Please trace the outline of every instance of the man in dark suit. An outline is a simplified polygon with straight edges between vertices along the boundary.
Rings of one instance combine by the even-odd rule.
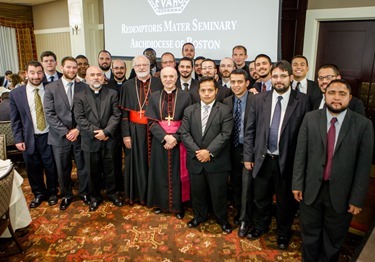
[[[248,73],[242,69],[236,69],[230,74],[231,89],[234,94],[224,99],[223,103],[229,106],[232,110],[234,121],[234,126],[231,139],[231,159],[232,169],[230,173],[230,181],[233,204],[237,210],[237,213],[234,219],[234,223],[237,224],[241,223],[238,232],[238,236],[242,237],[246,236],[251,220],[251,207],[253,198],[252,197],[252,174],[244,168],[243,161],[243,150],[244,130],[248,118],[248,114],[250,110],[251,99],[253,98],[253,94],[248,92],[247,88],[250,82]]]
[[[192,74],[194,66],[193,65],[193,61],[192,59],[187,57],[183,57],[180,61],[178,67],[179,76],[176,82],[176,87],[184,90],[189,92],[191,96],[192,100],[199,100],[199,99],[198,87],[199,81],[192,78]]]
[[[339,79],[341,79],[341,76],[339,70],[337,66],[333,64],[326,64],[322,66],[321,66],[318,71],[318,78],[317,76],[319,86],[321,91],[320,95],[312,99],[313,110],[320,109],[324,108],[325,102],[325,95],[326,89],[329,84],[332,80]],[[362,101],[356,97],[352,97],[348,106],[349,109],[362,115],[365,116],[365,109],[364,105]]]
[[[325,109],[314,111],[306,114],[299,133],[295,159],[292,189],[295,199],[300,202],[301,217],[300,215],[302,242],[302,257],[304,261],[338,261],[340,250],[347,234],[352,216],[361,212],[368,188],[374,140],[373,126],[370,120],[358,114],[352,112],[348,107],[351,96],[351,88],[344,80],[336,79],[327,86],[325,94]]]
[[[222,88],[227,88],[230,90],[230,94],[232,94],[230,76],[231,76],[231,72],[236,68],[235,65],[235,63],[232,58],[226,57],[220,61],[219,67],[219,71],[221,79],[218,81],[218,85],[224,87]]]
[[[41,61],[44,71],[44,76],[42,80],[44,84],[55,81],[62,77],[62,73],[61,73],[56,70],[57,64],[57,58],[55,54],[51,51],[44,51],[41,55],[40,57]]]
[[[49,126],[45,119],[42,101],[44,96],[45,90],[42,80],[44,75],[42,64],[36,61],[30,61],[26,67],[28,80],[27,85],[18,87],[10,92],[10,109],[13,135],[17,149],[23,152],[23,156],[27,170],[29,182],[33,193],[35,197],[30,204],[30,208],[36,208],[44,201],[48,200],[48,205],[54,205],[58,203],[57,194],[57,179],[55,163],[51,146],[47,142]],[[44,181],[44,173],[46,177],[46,185]]]
[[[291,183],[295,150],[299,128],[305,113],[309,111],[311,107],[309,97],[305,94],[291,89],[290,84],[293,79],[291,64],[285,60],[274,63],[271,70],[272,82],[272,91],[268,92],[263,92],[254,96],[254,100],[251,106],[250,112],[244,136],[244,162],[245,166],[248,170],[252,170],[254,179],[254,189],[255,211],[254,226],[250,231],[248,235],[248,239],[257,239],[264,233],[268,231],[271,220],[271,211],[274,192],[276,195],[277,212],[276,216],[278,241],[277,242],[279,249],[287,249],[289,244],[291,233],[291,227],[294,217],[294,213],[295,201],[291,192]]]
[[[318,97],[321,97],[321,92],[318,84],[317,83],[306,78],[306,76],[308,72],[309,67],[308,66],[308,61],[306,57],[301,55],[297,55],[293,57],[291,61],[294,79],[292,83],[292,88],[296,90],[309,95],[312,101]]]
[[[112,61],[112,57],[110,52],[106,50],[101,50],[98,55],[98,64],[99,68],[103,71],[105,78],[105,85],[109,81],[114,79],[114,75],[111,69]]]
[[[236,65],[236,68],[246,70],[244,71],[248,72],[248,67],[246,63],[246,59],[248,58],[247,51],[246,47],[241,45],[236,45],[238,46],[233,47],[232,52],[232,57]]]
[[[77,169],[79,184],[79,189],[78,194],[85,204],[88,204],[88,177],[85,168],[83,153],[81,149],[81,141],[80,132],[74,119],[73,108],[73,97],[87,86],[84,83],[75,81],[78,68],[76,60],[72,57],[64,57],[61,62],[63,77],[47,85],[44,100],[44,106],[46,115],[46,119],[50,126],[48,138],[48,142],[52,147],[53,152],[56,164],[58,177],[62,199],[60,206],[60,210],[66,210],[73,200],[72,183],[71,175],[72,167],[72,157],[74,158]]]
[[[102,197],[100,193],[101,185],[101,176],[103,173],[105,183],[106,193],[108,197],[113,204],[119,207],[123,205],[122,201],[119,197],[115,182],[114,167],[114,160],[115,137],[121,114],[118,108],[118,96],[117,92],[108,88],[102,88],[104,81],[104,74],[100,68],[96,66],[91,66],[87,71],[86,79],[88,86],[74,97],[74,113],[77,124],[81,132],[81,147],[84,153],[84,157],[89,178],[90,211],[95,211],[99,206],[102,201]]]
[[[231,168],[230,159],[230,148],[229,141],[233,126],[233,118],[229,107],[216,101],[218,90],[212,77],[204,77],[200,80],[199,87],[199,92],[202,103],[197,103],[185,109],[182,125],[180,128],[181,138],[187,150],[187,163],[191,184],[191,195],[194,217],[187,225],[191,228],[197,226],[208,219],[208,204],[209,206],[208,192],[210,192],[214,214],[222,228],[223,232],[232,233],[232,227],[228,221],[226,206],[227,196],[227,184],[228,174]]]
[[[255,67],[256,72],[259,77],[258,81],[256,81],[254,85],[249,91],[255,94],[272,90],[271,73],[272,62],[270,57],[268,55],[264,54],[260,54],[256,56],[254,61]]]

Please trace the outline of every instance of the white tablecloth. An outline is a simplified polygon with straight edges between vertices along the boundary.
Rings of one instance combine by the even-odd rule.
[[[14,171],[14,176],[12,192],[10,203],[10,217],[13,229],[14,230],[28,226],[32,221],[28,207],[22,189],[23,178],[19,174],[15,169]],[[12,237],[8,229],[0,236],[3,237]],[[0,163],[0,166],[5,165],[4,161],[0,160],[4,163]]]

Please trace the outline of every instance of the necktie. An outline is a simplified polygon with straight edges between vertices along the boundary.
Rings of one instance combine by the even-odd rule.
[[[43,131],[46,127],[45,117],[44,114],[43,107],[40,95],[39,94],[39,89],[37,88],[34,89],[35,94],[34,97],[35,103],[36,117],[37,129],[41,131]]]
[[[228,88],[227,84],[224,84],[223,87]]]
[[[189,90],[188,86],[189,88],[189,84],[187,83],[183,83],[184,89],[184,90],[188,91]]]
[[[206,126],[209,115],[209,107],[210,109],[209,105],[205,105],[203,106],[204,108],[202,120],[202,136],[203,136]]]
[[[262,88],[261,92],[266,92],[267,91],[265,83],[262,84]]]
[[[73,101],[73,97],[72,90],[73,82],[70,82],[66,85],[68,86],[67,95],[70,107],[71,109],[72,107],[73,102],[72,99]]]
[[[336,133],[335,124],[337,120],[337,118],[335,117],[333,117],[330,122],[331,124],[327,134],[327,155],[323,178],[325,182],[326,181],[329,180],[331,172],[332,166],[332,160],[334,152],[334,148]]]
[[[282,96],[278,96],[278,100],[275,106],[274,112],[270,128],[269,133],[268,144],[268,148],[271,153],[272,153],[277,150],[278,140],[278,134],[280,122],[281,114],[281,104]]]
[[[234,119],[234,124],[235,128],[234,132],[233,143],[234,147],[237,147],[240,141],[239,140],[241,129],[241,113],[242,115],[241,108],[241,102],[243,102],[239,99],[238,98],[236,105],[236,107]]]
[[[299,92],[301,91],[300,88],[301,88],[301,84],[302,83],[298,82],[297,83],[295,90]]]
[[[50,78],[50,82],[53,82],[54,80],[54,76],[51,76]]]

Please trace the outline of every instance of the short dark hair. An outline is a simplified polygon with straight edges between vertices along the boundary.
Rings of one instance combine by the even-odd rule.
[[[266,58],[272,66],[272,62],[271,59],[268,55],[264,54],[259,54],[255,57],[254,62],[258,59],[261,58]]]
[[[346,87],[349,91],[349,95],[350,94],[352,93],[352,89],[351,87],[347,81],[343,79],[335,79],[333,80],[327,85],[326,90],[327,92],[327,90],[332,84],[336,83],[340,83],[346,86]]]
[[[180,59],[180,63],[182,61],[189,61],[190,62],[192,67],[194,67],[193,59],[192,59],[188,57],[184,57]]]
[[[245,70],[241,69],[236,69],[232,71],[231,74],[232,75],[243,75],[245,78],[245,80],[249,80],[249,75]]]
[[[198,60],[205,60],[206,58],[202,56],[199,56],[195,58],[194,61],[194,62]]]
[[[332,69],[336,75],[340,75],[340,72],[338,66],[334,64],[325,64],[321,66],[320,66],[317,72],[318,72],[322,69]]]
[[[171,55],[172,56],[174,61],[175,61],[175,56],[170,52],[164,52],[161,56],[161,60],[163,57],[163,56],[167,55]]]
[[[112,56],[110,52],[104,49],[102,50],[98,53],[98,57],[99,57],[101,53],[108,53],[111,58],[112,58]]]
[[[289,76],[292,75],[292,69],[291,65],[288,61],[284,60],[280,60],[282,61],[279,61],[273,64],[271,68],[271,73],[277,68],[283,71],[287,71]]]
[[[195,47],[193,43],[190,42],[184,43],[182,47],[182,51],[186,45],[192,45],[194,48],[195,50]]]
[[[203,60],[202,63],[203,64],[205,62],[212,62],[216,67],[216,65],[215,61],[209,58],[207,58]]]
[[[88,60],[86,56],[81,54],[82,55],[78,55],[74,58],[77,60],[78,59],[84,59]]]
[[[300,58],[305,60],[306,62],[307,67],[308,65],[308,61],[306,57],[302,55],[295,55],[291,60],[291,64],[292,64],[294,59]]]
[[[212,82],[214,84],[215,88],[216,89],[217,89],[216,82],[214,78],[213,77],[206,76],[202,77],[199,81],[198,90],[200,89],[202,83],[207,82]]]
[[[7,92],[3,92],[1,95],[1,99],[4,100],[11,98],[10,97],[10,92],[9,91]]]
[[[146,48],[143,52],[144,55],[147,51],[152,51],[156,56],[156,51],[152,48]]]
[[[29,66],[38,67],[42,67],[43,70],[43,68],[42,64],[38,61],[34,60],[32,60],[28,62],[26,66],[26,71],[28,71]]]
[[[40,60],[43,61],[43,58],[46,57],[51,56],[53,57],[55,61],[57,61],[57,57],[56,57],[55,53],[54,53],[51,51],[44,51],[40,56]]]
[[[7,76],[13,74],[12,71],[8,70],[5,72],[5,76]]]
[[[247,54],[247,50],[245,46],[241,45],[235,45],[237,46],[233,47],[232,52],[233,53],[235,49],[243,49],[245,53],[246,56]]]
[[[66,61],[71,61],[77,63],[77,61],[74,57],[70,56],[67,56],[63,58],[61,62],[61,64],[63,67]]]

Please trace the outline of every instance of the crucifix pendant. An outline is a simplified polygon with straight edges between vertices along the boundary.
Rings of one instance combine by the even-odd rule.
[[[164,118],[168,121],[168,126],[170,126],[170,123],[172,119],[173,121],[173,116],[172,118],[169,114],[168,117]]]

